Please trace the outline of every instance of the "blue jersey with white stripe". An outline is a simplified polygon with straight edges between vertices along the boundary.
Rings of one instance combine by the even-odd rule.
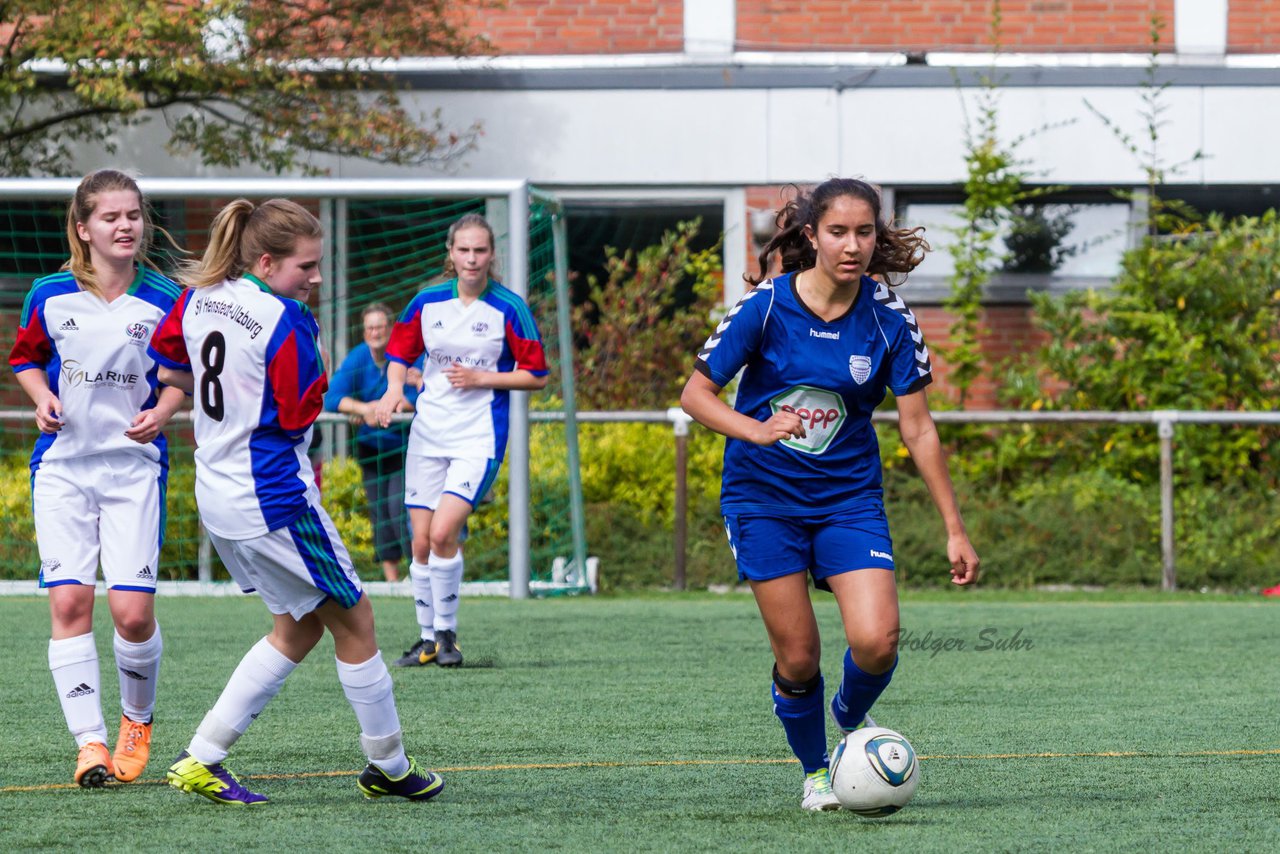
[[[808,435],[763,446],[728,437],[725,445],[721,505],[725,515],[757,514],[795,516],[855,509],[882,495],[879,449],[870,417],[889,389],[900,396],[923,389],[931,380],[930,358],[914,315],[892,289],[864,276],[857,297],[846,315],[826,322],[805,306],[795,287],[795,273],[759,284],[734,306],[699,352],[696,368],[722,388],[743,370],[734,409],[763,423],[778,411],[794,411],[802,417]]]

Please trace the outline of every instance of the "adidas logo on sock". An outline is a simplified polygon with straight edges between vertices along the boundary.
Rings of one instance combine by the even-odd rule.
[[[150,579],[154,580],[154,575],[149,565],[144,565],[144,567],[137,573],[135,577],[141,579]]]
[[[426,607],[430,604],[419,599],[415,599],[415,605],[425,607]]]
[[[95,693],[94,689],[85,683],[81,683],[81,684],[66,694],[66,698],[76,698],[91,695]]]
[[[59,326],[59,331],[79,331],[79,327],[75,324],[74,318],[69,318]]]
[[[135,671],[124,668],[119,668],[120,672],[129,678],[138,681],[148,681],[147,677]]]
[[[458,599],[458,594],[451,594],[451,595],[444,597],[442,601],[445,602],[452,602]]]

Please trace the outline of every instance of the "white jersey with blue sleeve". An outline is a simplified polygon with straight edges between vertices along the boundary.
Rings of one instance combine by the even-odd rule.
[[[480,296],[466,305],[459,296],[456,279],[424,289],[410,302],[393,328],[387,350],[387,359],[409,365],[425,353],[422,391],[419,395],[406,453],[416,456],[502,460],[509,432],[509,390],[485,388],[461,389],[453,388],[444,369],[453,363],[478,371],[507,372],[522,369],[540,377],[548,373],[545,353],[535,320],[524,299],[492,279]]]
[[[320,354],[317,323],[303,303],[276,295],[258,279],[248,276],[185,292],[153,337],[150,350],[160,365],[193,372],[196,451],[196,496],[202,522],[209,531],[225,539],[242,540],[258,537],[292,523],[320,499],[308,453],[312,424],[321,411],[327,382]]]
[[[858,296],[846,315],[826,322],[805,306],[795,288],[795,273],[759,284],[732,308],[698,354],[696,369],[723,388],[742,370],[734,410],[763,422],[779,411],[794,411],[802,417],[807,435],[763,446],[732,438],[726,440],[721,502],[723,513],[793,516],[858,509],[870,499],[881,500],[881,465],[871,415],[889,390],[900,396],[924,389],[932,377],[928,351],[913,313],[891,288],[863,276]]]
[[[125,451],[140,454],[167,469],[166,440],[162,433],[152,443],[140,444],[124,435],[138,412],[156,405],[156,363],[146,350],[152,334],[178,297],[180,287],[158,272],[141,266],[128,291],[110,302],[82,289],[70,272],[62,272],[36,280],[26,299],[10,361],[13,371],[44,370],[51,390],[61,401],[64,426],[58,433],[40,433],[30,461],[34,472],[44,460],[72,459],[110,451]]]

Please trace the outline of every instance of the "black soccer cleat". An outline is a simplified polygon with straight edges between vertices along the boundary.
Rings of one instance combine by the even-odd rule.
[[[419,639],[410,649],[405,651],[402,656],[393,662],[393,666],[402,667],[423,666],[434,662],[437,654],[435,640]]]
[[[448,630],[436,631],[436,663],[442,667],[460,667],[463,662],[463,657],[456,641],[456,632]]]
[[[358,788],[369,799],[392,796],[421,801],[430,799],[441,793],[444,787],[443,778],[433,772],[420,769],[415,759],[409,756],[410,768],[401,777],[393,779],[371,762],[361,773],[357,781]]]

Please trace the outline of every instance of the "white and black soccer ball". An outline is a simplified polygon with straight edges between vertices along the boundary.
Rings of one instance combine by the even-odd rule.
[[[915,751],[905,737],[895,731],[881,727],[863,727],[847,735],[837,746],[831,758],[830,773],[832,789],[844,808],[866,817],[882,817],[895,813],[911,800],[920,782],[920,771]]]

